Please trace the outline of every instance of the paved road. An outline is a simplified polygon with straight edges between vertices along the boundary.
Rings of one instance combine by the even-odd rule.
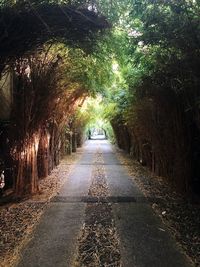
[[[104,140],[93,140],[87,142],[81,156],[67,182],[65,183],[58,196],[53,199],[35,231],[34,236],[22,253],[20,262],[17,267],[74,267],[73,262],[77,253],[77,249],[78,243],[77,239],[80,234],[80,230],[84,222],[84,214],[87,201],[88,190],[90,186],[94,155],[98,149],[102,152],[103,156],[106,175],[110,193],[110,199],[115,199],[112,204],[115,222],[119,234],[122,263],[122,267],[190,267],[190,264],[177,246],[174,240],[170,235],[165,227],[149,206],[142,193],[134,183],[116,157],[116,156],[108,142]]]

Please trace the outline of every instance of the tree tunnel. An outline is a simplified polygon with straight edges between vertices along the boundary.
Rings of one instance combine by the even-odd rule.
[[[98,129],[109,139],[155,173],[166,178],[174,188],[186,195],[200,195],[200,114],[199,105],[200,95],[199,91],[200,79],[200,54],[199,13],[200,5],[198,1],[145,1],[129,0],[112,2],[108,0],[92,1],[1,1],[0,6],[0,71],[1,75],[0,92],[0,173],[4,172],[6,183],[4,190],[12,189],[16,197],[33,194],[39,190],[38,181],[49,175],[65,154],[75,152],[77,147],[82,145],[85,139],[91,137],[91,133]]]

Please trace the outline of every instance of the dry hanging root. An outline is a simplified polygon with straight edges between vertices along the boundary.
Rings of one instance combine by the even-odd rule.
[[[97,203],[87,204],[85,215],[85,224],[83,225],[82,234],[79,240],[79,244],[78,255],[76,265],[78,267],[120,267],[121,265],[119,245],[119,240],[117,234],[116,228],[114,223],[112,211],[112,205],[109,203],[102,203],[101,202]],[[108,187],[106,182],[105,171],[103,166],[96,165],[93,170],[92,182],[89,191],[88,195],[98,197],[105,197],[109,195]],[[102,155],[98,152],[96,155],[94,162],[97,164],[99,163],[103,163]]]

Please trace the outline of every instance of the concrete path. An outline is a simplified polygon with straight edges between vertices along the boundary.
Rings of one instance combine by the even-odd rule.
[[[120,240],[122,263],[122,267],[190,267],[190,264],[177,246],[174,240],[160,220],[154,213],[142,193],[133,182],[117,158],[108,142],[103,140],[94,140],[87,142],[80,159],[77,163],[67,182],[65,183],[58,196],[53,199],[35,231],[34,237],[29,243],[22,253],[21,261],[17,267],[73,267],[73,261],[77,252],[77,239],[84,221],[84,215],[88,191],[90,185],[94,155],[99,148],[103,154],[105,169],[110,192],[110,199],[115,199],[112,205],[113,209],[114,217]]]

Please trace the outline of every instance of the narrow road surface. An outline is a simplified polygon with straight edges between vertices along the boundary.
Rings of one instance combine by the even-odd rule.
[[[87,142],[84,148],[80,159],[77,163],[69,178],[57,196],[53,198],[35,231],[33,237],[22,252],[20,261],[17,266],[20,267],[80,267],[89,266],[142,267],[188,267],[192,266],[183,254],[158,217],[156,216],[142,193],[134,183],[122,165],[117,158],[110,144],[104,140],[92,140]],[[107,236],[109,242],[113,242],[117,252],[109,259],[110,263],[106,265],[104,256],[103,260],[95,251],[96,263],[91,255],[92,248],[86,250],[84,257],[79,255],[84,248],[85,237],[84,226],[88,229],[91,227],[92,219],[92,213],[96,212],[96,216],[101,218],[99,225],[103,225],[102,230],[98,227],[98,238],[106,227],[113,227],[111,233],[111,237]],[[103,223],[101,212],[105,212],[107,217],[105,225]],[[95,247],[101,246],[102,250],[104,250],[102,241],[97,241]],[[90,249],[90,262],[85,260]],[[98,225],[98,218],[95,217],[95,221],[94,225]],[[116,256],[116,261],[112,258]]]

